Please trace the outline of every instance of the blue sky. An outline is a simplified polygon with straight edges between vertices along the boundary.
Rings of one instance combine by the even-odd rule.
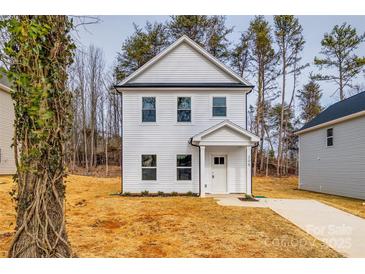
[[[148,21],[152,22],[157,21],[163,22],[168,20],[168,16],[100,16],[101,22],[97,24],[88,25],[84,28],[79,28],[77,35],[78,44],[82,47],[87,47],[92,44],[103,49],[105,56],[107,67],[112,68],[116,58],[117,52],[119,52],[124,39],[133,33],[133,23],[142,26]],[[317,68],[313,64],[313,60],[314,56],[318,56],[321,48],[320,42],[325,32],[329,32],[334,25],[346,22],[357,28],[358,33],[365,33],[365,16],[298,16],[303,28],[303,32],[306,42],[303,53],[303,63],[310,63],[311,66],[304,71],[300,77],[299,82],[299,88],[308,81],[308,76],[311,71],[317,72]],[[226,16],[226,22],[227,26],[234,27],[234,32],[228,37],[234,45],[243,31],[247,30],[249,22],[254,16]],[[331,96],[335,90],[335,86],[321,81],[320,84],[324,94],[322,100],[322,104],[327,106],[339,100],[336,96]],[[356,54],[365,55],[365,44],[363,43]],[[249,97],[249,103],[254,104],[255,96],[254,94]],[[357,81],[359,83],[364,82],[364,75],[361,75]],[[272,24],[273,16],[266,16],[267,20]]]

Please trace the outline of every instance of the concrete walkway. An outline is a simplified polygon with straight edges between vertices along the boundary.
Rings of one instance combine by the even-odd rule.
[[[358,257],[365,258],[365,219],[356,216],[314,200],[280,199],[261,199],[257,202],[243,202],[235,198],[220,198],[216,198],[218,204],[225,206],[260,207],[268,207],[280,215],[293,223],[317,239],[325,243],[332,248],[347,257]]]

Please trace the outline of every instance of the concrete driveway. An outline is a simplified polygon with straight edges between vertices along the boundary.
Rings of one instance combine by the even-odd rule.
[[[347,257],[365,257],[365,219],[356,216],[314,200],[282,199],[261,199],[257,202],[243,202],[235,198],[229,197],[227,198],[216,198],[218,204],[226,206],[261,207],[268,207],[280,215],[293,223],[317,239],[325,243],[332,248]]]

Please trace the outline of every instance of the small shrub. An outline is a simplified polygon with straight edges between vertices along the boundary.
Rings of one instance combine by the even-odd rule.
[[[188,191],[186,194],[186,196],[195,196],[195,195],[192,191]]]
[[[121,195],[124,196],[131,196],[131,193],[129,192],[125,192]]]
[[[164,196],[164,192],[163,191],[159,191],[157,192],[158,196]]]
[[[141,192],[141,195],[144,196],[148,196],[149,195],[149,191],[147,190],[145,190]]]
[[[171,193],[171,196],[178,196],[178,193],[174,191],[174,192]]]

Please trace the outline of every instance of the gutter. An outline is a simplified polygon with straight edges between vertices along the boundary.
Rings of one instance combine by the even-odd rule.
[[[9,88],[9,87],[5,85],[0,83],[0,90],[2,90],[9,93],[11,92],[11,88]]]
[[[201,155],[200,146],[198,145],[193,144],[192,141],[193,137],[191,137],[188,142],[191,145],[195,147],[198,147],[199,151],[199,198],[201,195],[201,167],[200,169],[201,165]]]
[[[253,197],[253,183],[252,185],[253,180],[253,176],[252,173],[253,175],[252,168],[252,149],[257,148],[259,146],[260,142],[258,142],[253,146],[251,148],[251,194]]]

